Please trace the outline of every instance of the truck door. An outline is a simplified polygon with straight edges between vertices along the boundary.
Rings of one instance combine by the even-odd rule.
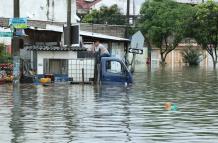
[[[105,59],[100,62],[102,62],[101,65],[101,72],[102,70],[100,77],[101,75],[101,81],[103,84],[106,83],[114,82],[119,83],[124,83],[129,81],[129,73],[126,67],[123,62],[117,59],[115,59],[105,58]]]

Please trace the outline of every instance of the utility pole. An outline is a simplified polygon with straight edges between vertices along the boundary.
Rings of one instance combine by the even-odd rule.
[[[127,11],[126,15],[127,19],[127,25],[129,25],[129,21],[130,11],[130,0],[127,0]]]
[[[133,24],[135,27],[135,0],[133,0],[133,16],[132,21],[133,19]]]
[[[20,2],[19,1],[21,0],[14,0],[14,18],[19,18],[20,14]]]
[[[130,9],[130,0],[127,0],[127,4],[126,15],[126,24],[125,37],[128,38],[128,33],[129,23]]]
[[[13,29],[13,35],[11,44],[12,46],[13,62],[13,74],[14,78],[13,81],[14,85],[18,85],[16,84],[19,83],[20,77],[20,47],[18,46],[19,42],[19,37],[16,36],[16,30],[15,28],[11,28]],[[14,16],[12,17],[16,18],[19,18],[20,16],[20,0],[14,0],[14,7],[13,5]]]
[[[19,87],[20,79],[20,49],[18,45],[19,37],[17,37],[15,33],[16,33],[16,29],[15,28],[11,28],[13,29],[13,36],[11,40],[12,53],[13,57],[13,77],[13,94],[12,94],[14,98],[13,99],[13,104],[14,106],[12,112],[13,115],[12,118],[16,116],[19,117],[19,113],[18,115],[20,104],[20,85]],[[20,16],[20,1],[18,0],[13,0],[14,3],[13,8],[13,17],[15,18],[19,18]],[[16,118],[16,119],[18,122],[20,118]],[[18,124],[16,124],[12,126],[14,126],[14,127]]]
[[[67,0],[67,24],[66,37],[65,36],[66,40],[67,47],[70,47],[71,45],[71,0]]]
[[[128,36],[129,21],[130,9],[130,0],[127,0],[127,4],[126,15],[126,19],[125,34],[125,38],[129,39],[128,38],[129,34]],[[124,44],[125,48],[125,61],[129,61],[128,60],[128,52],[129,48],[128,47],[128,43],[125,42],[125,46]],[[127,63],[129,62],[125,62]]]

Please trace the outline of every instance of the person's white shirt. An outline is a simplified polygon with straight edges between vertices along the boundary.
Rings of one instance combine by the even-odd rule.
[[[93,44],[92,51],[95,52],[100,52],[100,55],[106,54],[110,55],[109,51],[107,49],[103,44],[99,43],[99,41],[97,41]]]
[[[100,55],[106,54],[110,54],[109,53],[107,49],[103,44],[99,44],[96,48],[95,50],[98,51],[100,50]]]

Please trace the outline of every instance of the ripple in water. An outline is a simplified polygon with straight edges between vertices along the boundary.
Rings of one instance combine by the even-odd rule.
[[[69,143],[73,142],[83,143],[110,142],[153,143],[176,143],[185,143],[189,142],[194,143],[213,143],[217,142],[218,136],[218,88],[216,72],[199,69],[184,68],[175,71],[169,70],[156,70],[148,72],[136,73],[134,77],[136,82],[130,87],[118,86],[98,86],[84,85],[66,85],[60,84],[52,85],[47,87],[30,85],[21,85],[19,89],[14,89],[10,84],[0,85],[0,119],[1,123],[0,134],[0,142],[7,143]],[[170,111],[164,110],[164,103],[171,102],[176,103],[177,107],[177,111]]]

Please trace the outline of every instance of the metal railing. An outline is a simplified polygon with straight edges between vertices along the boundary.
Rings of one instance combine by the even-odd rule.
[[[95,55],[92,53],[86,52],[82,52],[84,53],[78,53],[82,55],[78,56],[80,58],[74,59],[69,59],[68,62],[68,71],[69,81],[73,83],[90,83],[94,81],[95,65]]]

